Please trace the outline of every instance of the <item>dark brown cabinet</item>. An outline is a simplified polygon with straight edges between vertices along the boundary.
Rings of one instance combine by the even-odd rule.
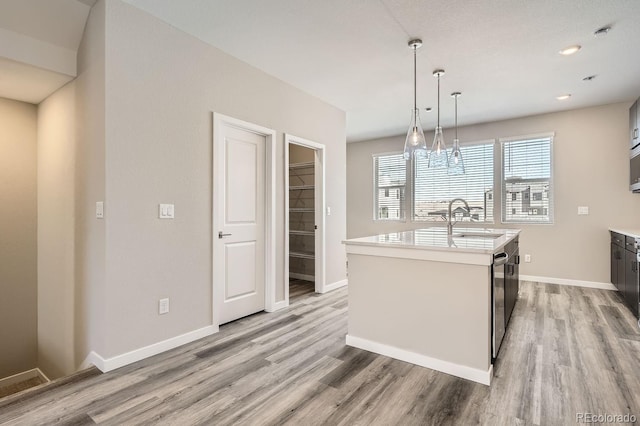
[[[629,124],[630,144],[630,148],[633,149],[636,145],[640,144],[640,140],[639,129],[640,120],[638,116],[640,113],[638,106],[638,101],[636,101],[631,107],[629,111]]]
[[[638,309],[640,290],[640,286],[638,268],[637,251],[637,247],[635,238],[630,236],[626,236],[625,251],[625,259],[624,263],[625,271],[625,279],[624,298],[627,304],[636,317],[638,316]]]
[[[611,283],[624,295],[625,278],[624,253],[625,237],[621,234],[615,232],[611,232]]]
[[[611,236],[611,281],[617,289],[621,297],[632,312],[637,318],[639,314],[640,296],[640,276],[638,256],[638,244],[635,237],[624,235],[610,230]]]
[[[519,287],[519,265],[520,261],[519,252],[519,239],[516,237],[513,241],[507,244],[506,251],[508,254],[508,260],[505,266],[505,270],[504,291],[505,295],[504,299],[505,307],[505,324],[508,324],[516,302],[518,297]]]

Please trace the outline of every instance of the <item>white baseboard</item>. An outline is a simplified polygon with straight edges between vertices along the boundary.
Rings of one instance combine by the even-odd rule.
[[[0,388],[8,386],[28,380],[32,378],[39,377],[46,382],[50,382],[49,378],[38,368],[33,369],[29,370],[19,373],[13,375],[5,378],[0,379]]]
[[[302,274],[291,272],[289,274],[290,279],[291,278],[292,278],[306,281],[315,282],[315,276],[313,275],[306,274]]]
[[[613,284],[609,283],[598,282],[578,280],[558,278],[524,275],[520,275],[519,277],[521,281],[531,281],[554,284],[563,285],[591,288],[601,289],[608,290],[616,290],[616,288]]]
[[[348,281],[349,280],[346,279],[339,281],[329,284],[324,285],[324,286],[320,292],[321,293],[326,293],[334,290],[348,285]]]
[[[490,385],[493,369],[491,364],[487,371],[482,370],[441,360],[424,355],[358,337],[346,335],[346,345],[358,348],[431,369],[462,378],[486,385]]]
[[[82,364],[86,369],[91,363],[103,372],[108,372],[132,363],[166,351],[191,342],[218,332],[219,330],[218,326],[211,325],[159,342],[116,356],[105,359],[95,352],[91,352]]]
[[[287,300],[283,300],[283,301],[276,302],[269,308],[265,309],[266,312],[274,312],[285,308],[289,306],[289,302]]]

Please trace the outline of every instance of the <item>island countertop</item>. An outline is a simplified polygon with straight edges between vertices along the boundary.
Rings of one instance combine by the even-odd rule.
[[[388,257],[395,257],[439,261],[457,263],[490,265],[493,261],[493,254],[497,253],[508,243],[520,234],[520,229],[469,228],[455,227],[451,236],[447,235],[447,229],[443,227],[433,227],[344,240],[348,253],[359,254],[378,255]]]

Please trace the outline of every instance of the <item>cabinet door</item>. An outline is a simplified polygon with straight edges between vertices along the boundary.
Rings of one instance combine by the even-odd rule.
[[[639,112],[638,105],[638,100],[632,106],[629,111],[629,123],[630,145],[631,149],[640,142],[638,127],[638,120],[639,122],[638,116]]]
[[[613,242],[610,245],[610,280],[612,284],[618,288],[618,274],[617,253],[616,246]]]
[[[519,250],[511,254],[508,262],[505,266],[505,323],[508,324],[517,300],[519,288]]]
[[[626,250],[625,251],[625,281],[624,298],[627,304],[636,317],[638,314],[638,299],[639,293],[638,284],[638,265],[636,253]]]

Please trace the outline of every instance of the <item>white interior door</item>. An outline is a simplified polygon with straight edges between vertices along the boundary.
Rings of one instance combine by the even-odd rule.
[[[215,152],[214,165],[215,180],[214,197],[214,222],[217,226],[214,230],[214,287],[218,301],[213,305],[219,309],[219,325],[265,309],[265,155],[266,137],[224,122],[221,137]]]

